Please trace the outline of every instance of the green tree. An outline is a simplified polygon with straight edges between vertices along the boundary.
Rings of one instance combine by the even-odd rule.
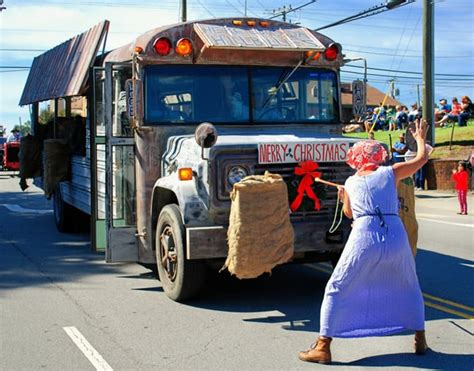
[[[31,133],[31,122],[32,121],[28,120],[21,125],[21,126],[17,124],[13,128],[13,129],[18,129],[22,136],[25,136]]]
[[[52,112],[47,109],[43,109],[40,113],[38,119],[39,124],[45,124],[50,120],[54,119],[54,112]]]

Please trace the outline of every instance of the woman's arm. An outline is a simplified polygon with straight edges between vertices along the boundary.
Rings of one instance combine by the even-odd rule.
[[[410,130],[417,143],[417,153],[415,158],[411,160],[405,162],[401,162],[397,163],[392,166],[394,173],[396,182],[406,178],[412,175],[426,163],[428,159],[428,154],[426,153],[425,142],[426,135],[428,126],[425,120],[421,121],[417,119],[415,122],[415,132],[411,128]]]

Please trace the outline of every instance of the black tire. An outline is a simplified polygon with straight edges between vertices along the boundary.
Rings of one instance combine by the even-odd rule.
[[[202,261],[198,261],[186,260],[185,243],[185,229],[183,225],[179,208],[176,204],[171,204],[164,207],[160,213],[157,224],[155,240],[157,265],[158,274],[164,291],[168,297],[175,301],[181,302],[194,296],[199,292],[202,287],[205,280],[206,268]]]
[[[55,191],[53,195],[53,200],[54,220],[57,228],[59,232],[63,233],[67,233],[72,231],[73,222],[74,216],[74,208],[63,200],[59,185]]]

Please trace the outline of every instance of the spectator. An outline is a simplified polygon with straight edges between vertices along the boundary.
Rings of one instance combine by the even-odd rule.
[[[418,117],[419,113],[418,105],[415,102],[413,105],[412,103],[411,109],[408,114],[408,122],[414,122],[417,117]]]
[[[395,142],[391,149],[392,155],[394,162],[403,162],[404,160],[403,154],[404,156],[408,149],[408,148],[405,142],[405,136],[402,132],[399,137],[399,141]]]
[[[8,136],[6,141],[9,142],[19,142],[21,138],[21,137],[20,133],[18,129],[13,129],[12,131],[11,129],[11,134]]]
[[[466,163],[463,161],[459,161],[457,168],[452,170],[452,179],[455,183],[455,187],[458,197],[460,208],[460,212],[457,214],[463,215],[467,215],[467,200],[468,180],[468,176]]]
[[[408,122],[408,114],[403,110],[404,106],[401,106],[399,105],[395,107],[397,112],[395,118],[395,123],[398,130],[403,130],[406,126]]]
[[[390,107],[387,109],[386,120],[386,126],[388,123],[388,129],[389,131],[396,130],[396,124],[395,119],[396,115],[396,111],[394,107]]]
[[[450,112],[444,115],[439,121],[435,122],[436,125],[437,123],[440,127],[444,127],[448,121],[454,121],[458,120],[458,117],[461,111],[461,105],[458,101],[456,97],[455,96],[452,100],[452,104]]]
[[[449,113],[451,110],[451,105],[448,104],[446,99],[442,98],[444,99],[440,99],[439,103],[439,107],[435,108],[435,119],[438,120],[439,120]]]
[[[385,111],[383,107],[383,106],[379,107],[376,107],[373,112],[373,115],[367,120],[364,122],[366,132],[369,132],[373,130],[376,131],[382,129],[385,124]]]
[[[473,104],[471,100],[468,96],[463,96],[461,100],[461,111],[459,115],[458,116],[458,126],[467,126],[467,121],[472,114],[474,114],[474,108]]]
[[[345,125],[343,128],[343,132],[345,133],[360,132],[364,130],[364,126],[365,116],[356,116],[351,120],[349,124]]]

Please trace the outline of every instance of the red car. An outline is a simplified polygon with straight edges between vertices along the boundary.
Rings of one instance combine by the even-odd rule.
[[[4,170],[17,171],[20,169],[19,154],[20,146],[20,142],[4,142],[3,145],[3,154],[2,165]]]

